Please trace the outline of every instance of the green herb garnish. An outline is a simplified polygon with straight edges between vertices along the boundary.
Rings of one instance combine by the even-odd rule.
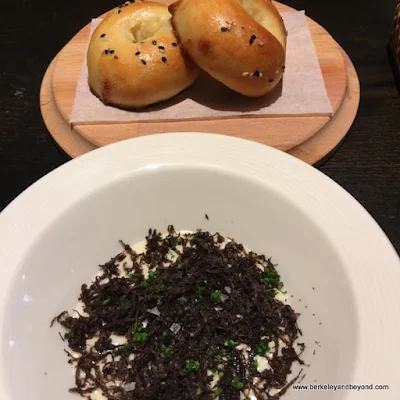
[[[143,342],[147,341],[149,334],[145,332],[136,332],[133,337],[133,341],[136,342]]]
[[[160,284],[159,284],[154,287],[154,291],[157,293],[161,293],[164,289],[164,285]]]
[[[217,290],[217,291],[212,292],[210,296],[213,303],[217,304],[217,303],[221,302],[221,292]]]
[[[202,300],[204,295],[205,289],[205,287],[197,287],[196,292],[196,296],[195,296],[197,300]]]
[[[134,273],[127,278],[132,281],[135,279],[135,272],[132,272]]]
[[[276,293],[275,289],[271,288],[269,289],[267,289],[267,294],[272,297],[275,297]]]
[[[160,355],[162,358],[166,358],[171,357],[174,353],[174,352],[171,346],[167,346],[163,344],[161,344],[160,347]]]
[[[132,352],[132,348],[129,344],[125,344],[127,345],[124,345],[122,349],[122,353],[126,356],[129,356]]]
[[[228,347],[233,347],[235,343],[233,340],[229,339],[225,340],[224,339],[221,343],[223,346]]]
[[[158,274],[158,272],[156,271],[149,271],[148,275],[148,279],[150,282],[156,278]]]
[[[244,388],[244,384],[239,378],[239,376],[238,378],[237,376],[232,379],[231,384],[235,389],[242,390]]]
[[[265,354],[269,352],[270,348],[269,348],[268,344],[264,343],[265,342],[261,342],[257,344],[255,349],[256,353],[257,354],[261,356],[265,356]]]
[[[107,305],[111,303],[111,299],[110,298],[106,298],[108,299],[104,300],[102,304],[105,305]]]
[[[280,281],[280,277],[278,273],[275,269],[265,269],[262,273],[262,279],[263,283],[273,288],[278,288],[281,282]]]
[[[258,362],[259,361],[255,360],[251,363],[250,370],[253,372],[257,372],[258,366]]]
[[[187,370],[193,372],[197,372],[200,368],[200,362],[195,360],[187,359],[185,365]]]

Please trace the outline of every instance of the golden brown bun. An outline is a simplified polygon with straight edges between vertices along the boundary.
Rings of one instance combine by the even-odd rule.
[[[173,17],[172,22],[181,44],[195,62],[212,76],[232,89],[246,96],[255,97],[261,96],[272,90],[281,79],[284,70],[287,33],[280,14],[270,0],[181,0],[170,5],[169,9]]]
[[[111,11],[93,33],[89,46],[87,59],[88,65],[89,85],[92,91],[105,103],[127,108],[141,107],[171,98],[189,86],[196,80],[199,70],[183,53],[174,34],[171,24],[171,16],[166,5],[153,2],[138,2],[132,4],[128,3]]]

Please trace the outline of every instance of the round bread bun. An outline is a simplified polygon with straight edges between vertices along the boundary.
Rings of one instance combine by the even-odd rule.
[[[287,34],[283,21],[279,13],[270,0],[181,0],[170,5],[169,10],[172,15],[172,23],[182,46],[196,63],[213,77],[235,91],[250,97],[256,97],[263,96],[274,88],[282,77],[285,66],[286,40]]]
[[[90,88],[105,104],[128,108],[142,107],[168,99],[174,96],[191,85],[197,78],[199,71],[198,67],[187,58],[179,45],[171,24],[171,16],[166,5],[148,1],[132,3],[128,2],[111,11],[99,25],[94,32],[91,38],[87,54],[88,78]]]

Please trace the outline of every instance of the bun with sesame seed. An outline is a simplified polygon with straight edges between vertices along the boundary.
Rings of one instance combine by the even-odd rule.
[[[274,88],[281,79],[284,71],[287,33],[282,19],[278,11],[270,0],[201,0],[180,0],[168,6],[172,16],[172,24],[182,46],[196,63],[213,77],[235,91],[250,97],[256,97],[263,96]]]
[[[150,1],[140,2],[128,2],[112,10],[98,26],[91,37],[87,54],[88,80],[92,92],[100,98],[105,104],[128,108],[142,107],[169,99],[188,87],[195,81],[200,70],[184,53],[179,45],[171,24],[171,16],[166,5]]]

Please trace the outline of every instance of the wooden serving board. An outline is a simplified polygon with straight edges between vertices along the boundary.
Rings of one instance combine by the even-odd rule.
[[[297,146],[289,150],[288,153],[310,164],[314,164],[329,154],[343,141],[355,118],[358,109],[360,97],[360,85],[356,71],[349,57],[343,52],[346,67],[348,83],[345,95],[342,103],[330,122],[323,127],[318,133],[308,140]],[[47,70],[42,83],[40,95],[40,105],[44,121],[53,138],[60,147],[69,155],[73,158],[77,157],[97,148],[78,134],[67,122],[61,115],[56,105],[52,88],[52,79],[54,71],[55,59],[54,59]]]
[[[332,118],[326,116],[248,117],[222,119],[208,119],[185,121],[165,121],[95,124],[76,124],[71,128],[69,121],[75,96],[76,86],[87,47],[90,29],[90,24],[82,29],[59,53],[50,66],[43,80],[41,94],[41,107],[43,118],[50,132],[62,148],[70,155],[74,157],[98,147],[129,138],[158,133],[185,131],[197,131],[217,133],[236,136],[266,144],[291,153],[312,164],[328,153],[346,134],[356,114],[359,101],[359,89],[357,75],[350,61],[343,56],[343,51],[326,30],[309,18],[307,20],[317,53],[328,95],[335,113]],[[294,9],[279,3],[275,3],[280,11],[290,11]],[[320,140],[324,131],[324,140]],[[346,118],[340,117],[346,113]],[[336,127],[334,132],[331,126]],[[352,77],[351,83],[348,77]]]

